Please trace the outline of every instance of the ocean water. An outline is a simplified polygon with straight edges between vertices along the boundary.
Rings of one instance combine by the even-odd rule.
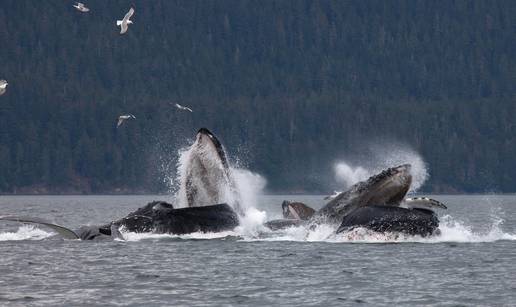
[[[8,222],[0,222],[0,306],[90,306],[94,305],[171,306],[243,305],[256,306],[318,306],[347,305],[410,306],[419,305],[442,306],[516,306],[516,195],[464,195],[456,196],[432,195],[450,208],[439,212],[442,235],[431,238],[408,237],[391,234],[375,234],[362,229],[336,236],[331,227],[324,225],[314,230],[293,228],[280,232],[270,232],[260,226],[263,221],[281,217],[280,203],[284,199],[303,201],[317,208],[323,204],[322,196],[263,196],[258,198],[256,208],[249,210],[243,225],[234,231],[216,234],[199,233],[181,236],[123,233],[125,240],[80,241],[59,239],[48,229]],[[71,228],[87,224],[101,224],[123,216],[152,200],[167,200],[167,196],[0,196],[0,215],[25,215],[42,217]]]

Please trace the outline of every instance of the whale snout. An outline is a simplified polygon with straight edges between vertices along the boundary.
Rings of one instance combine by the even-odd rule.
[[[197,141],[202,142],[209,142],[211,143],[219,150],[222,146],[218,140],[213,133],[206,128],[202,128],[198,130],[196,137]]]
[[[203,127],[204,128],[200,128],[197,133],[198,134],[213,136],[213,135],[208,129]]]

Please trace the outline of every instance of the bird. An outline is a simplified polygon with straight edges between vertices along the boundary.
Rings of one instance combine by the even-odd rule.
[[[121,115],[118,117],[117,128],[121,125],[122,125],[125,120],[132,119],[136,119],[136,117],[135,116],[131,114],[126,114],[128,115]]]
[[[131,7],[122,20],[117,20],[116,22],[117,26],[120,26],[121,28],[120,34],[122,34],[126,33],[128,29],[128,25],[133,23],[130,19],[134,13],[135,12],[134,8]]]
[[[72,6],[74,7],[81,12],[83,12],[84,13],[89,11],[90,9],[86,7],[83,3],[80,2],[76,2],[76,4]]]
[[[3,79],[1,80],[0,81],[0,95],[2,95],[6,92],[6,88],[8,84],[9,83],[5,80]]]
[[[185,106],[180,105],[176,103],[175,105],[178,109],[186,111],[192,112],[194,111],[190,108]]]

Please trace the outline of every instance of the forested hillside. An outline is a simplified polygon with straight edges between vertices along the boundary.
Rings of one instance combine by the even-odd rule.
[[[516,192],[516,1],[204,1],[87,1],[90,12],[82,13],[74,9],[71,1],[1,0],[0,5],[0,78],[10,82],[6,93],[0,97],[0,193],[39,192],[164,192],[169,188],[165,180],[174,172],[178,149],[187,144],[201,125],[211,129],[224,142],[233,160],[267,177],[269,191],[327,192],[333,177],[332,168],[336,160],[361,156],[361,148],[372,142],[394,142],[407,145],[419,153],[428,164],[430,177],[424,187],[425,191]],[[122,18],[132,4],[136,11],[127,34],[120,35],[114,21]],[[138,117],[116,129],[116,117],[127,112]],[[173,103],[191,106],[193,113],[178,111]]]

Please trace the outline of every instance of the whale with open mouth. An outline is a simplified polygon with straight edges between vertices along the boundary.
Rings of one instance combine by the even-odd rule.
[[[186,166],[181,179],[181,187],[179,193],[179,199],[186,203],[188,207],[196,207],[207,206],[220,203],[228,203],[239,215],[244,215],[238,190],[223,146],[215,135],[205,128],[201,128],[197,133],[195,142],[189,149],[187,153]]]
[[[311,227],[316,227],[321,224],[331,224],[336,226],[336,232],[339,233],[359,227],[363,227],[380,232],[388,231],[425,236],[438,233],[439,221],[434,209],[446,209],[445,205],[435,200],[424,197],[414,198],[405,198],[412,182],[411,167],[408,163],[395,167],[389,168],[371,177],[365,181],[356,184],[346,191],[341,193],[331,200],[318,211],[309,211],[306,205],[298,203],[283,203],[284,219],[266,222],[266,226],[273,230],[296,225],[307,225]],[[306,212],[313,212],[311,215]]]

